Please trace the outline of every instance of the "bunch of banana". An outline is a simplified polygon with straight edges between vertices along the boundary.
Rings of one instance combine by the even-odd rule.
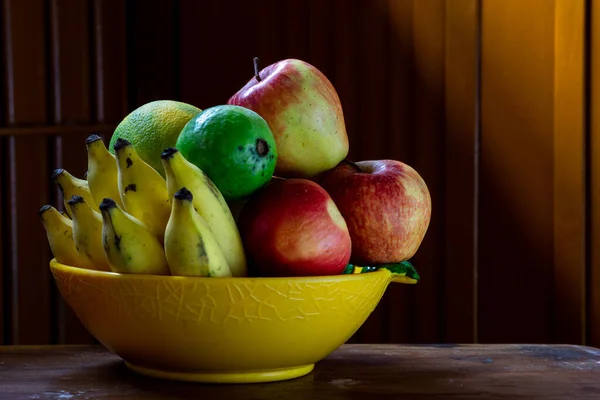
[[[165,237],[165,248],[168,264],[173,275],[192,276],[233,276],[230,267],[222,250],[204,218],[195,210],[193,203],[194,196],[187,188],[183,187],[174,194],[172,206],[172,212],[167,225]]]
[[[101,245],[102,231],[102,218],[100,214],[92,209],[91,205],[81,196],[74,195],[68,202],[71,211],[73,231],[73,238],[75,246],[78,252],[90,260],[95,269],[109,271],[110,269],[103,249]]]
[[[174,148],[165,149],[161,156],[166,175],[166,180],[139,156],[130,142],[119,138],[114,144],[115,156],[109,152],[100,136],[92,135],[86,139],[88,166],[85,179],[76,178],[64,169],[56,169],[51,177],[62,193],[64,213],[49,205],[43,206],[39,212],[52,253],[58,262],[76,267],[121,273],[164,275],[223,277],[247,275],[244,249],[236,223],[229,207],[218,189],[203,171],[188,161]]]
[[[95,203],[98,204],[105,198],[112,198],[121,208],[123,206],[119,192],[118,179],[118,168],[115,157],[105,146],[100,136],[93,134],[86,139],[86,146],[88,157],[88,169],[86,175],[87,181]]]
[[[65,215],[50,205],[45,205],[40,208],[39,213],[43,225],[46,231],[47,239],[52,253],[57,260],[64,264],[92,270],[94,266],[84,254],[80,254],[75,245],[73,235],[73,222]]]
[[[164,239],[164,234],[171,208],[165,180],[155,169],[141,159],[129,141],[120,138],[115,141],[114,147],[118,169],[118,187],[121,198],[126,211],[146,225],[151,232],[159,238],[162,243]]]
[[[246,258],[241,237],[230,209],[224,198],[219,190],[205,173],[193,164],[185,159],[183,155],[175,148],[166,148],[161,155],[162,162],[165,172],[169,198],[173,197],[177,191],[184,187],[191,193],[193,207],[208,225],[223,253],[231,270],[232,276],[246,276]]]
[[[105,198],[100,204],[103,224],[101,241],[112,272],[127,273],[141,273],[159,275],[168,275],[170,272],[162,244],[156,236],[140,221],[126,212],[111,199]]]
[[[90,189],[88,181],[74,177],[67,171],[63,169],[56,169],[53,173],[51,178],[57,186],[63,197],[63,203],[65,211],[69,217],[72,217],[67,203],[70,198],[74,195],[83,197],[86,201],[95,211],[99,211],[98,207],[93,198]]]

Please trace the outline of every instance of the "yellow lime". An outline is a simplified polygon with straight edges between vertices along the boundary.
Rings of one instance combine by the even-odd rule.
[[[175,146],[179,135],[184,126],[202,110],[192,105],[181,102],[169,100],[157,100],[143,105],[133,111],[122,120],[113,133],[108,149],[114,154],[113,146],[118,138],[127,139],[142,159],[165,177],[161,159],[161,153],[166,148]]]

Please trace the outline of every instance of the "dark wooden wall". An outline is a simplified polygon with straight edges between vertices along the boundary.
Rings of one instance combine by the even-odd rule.
[[[252,57],[259,56],[263,66],[291,56],[313,63],[330,78],[342,99],[353,160],[391,158],[414,165],[428,183],[434,201],[431,226],[414,262],[423,279],[417,286],[391,285],[375,312],[351,340],[357,342],[556,342],[600,345],[600,125],[599,121],[600,87],[593,67],[599,64],[600,25],[598,0],[264,0],[246,1],[2,0],[1,18],[0,189],[0,269],[0,343],[85,343],[93,340],[62,301],[49,275],[48,262],[51,256],[36,211],[46,202],[60,206],[60,197],[49,180],[53,168],[62,167],[80,177],[86,170],[84,138],[93,131],[109,138],[114,126],[135,107],[156,99],[177,99],[204,108],[223,103],[252,76]]]

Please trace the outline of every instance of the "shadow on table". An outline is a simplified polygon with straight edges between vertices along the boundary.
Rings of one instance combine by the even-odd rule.
[[[345,359],[327,359],[317,364],[314,371],[309,375],[299,378],[280,382],[234,385],[202,384],[154,379],[139,375],[128,369],[121,360],[111,360],[94,367],[93,371],[70,370],[56,381],[57,394],[65,387],[71,388],[69,394],[71,400],[80,398],[93,399],[102,399],[117,398],[121,400],[130,399],[212,399],[233,400],[239,398],[249,400],[262,398],[309,399],[339,400],[344,399],[364,399],[375,394],[377,398],[412,399],[420,399],[443,395],[444,398],[461,398],[466,394],[459,383],[465,376],[465,372],[435,370],[426,366],[422,369],[415,369],[414,364],[403,365],[403,361],[379,359],[373,360],[367,358],[360,360],[353,360],[351,367]]]

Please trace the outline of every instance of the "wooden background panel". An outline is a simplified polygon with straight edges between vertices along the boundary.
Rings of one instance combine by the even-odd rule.
[[[494,0],[482,2],[481,133],[478,282],[479,338],[480,342],[548,342],[552,340],[553,228],[554,195],[552,181],[553,159],[553,76],[554,0],[530,0],[526,2]]]
[[[233,12],[231,3],[216,2],[209,7],[200,2],[189,0],[181,0],[181,56],[180,83],[181,100],[193,104],[202,109],[226,103],[228,99],[254,75],[253,57],[259,57],[261,69],[274,61],[260,55],[254,43],[261,43],[264,35],[275,35],[276,30],[265,32],[264,27],[258,28],[263,24],[270,28],[275,21],[267,18],[277,18],[272,12],[265,10],[265,16],[261,15],[262,8],[251,2],[237,2]],[[288,2],[280,2],[279,12],[283,12],[281,7]],[[231,29],[226,27],[240,27],[240,29]]]
[[[309,15],[308,21],[309,37],[309,52],[310,58],[330,80],[335,80],[334,69],[334,52],[331,50],[335,48],[334,33],[334,26],[332,22],[337,11],[334,0],[311,0],[308,5]]]
[[[589,148],[588,152],[590,173],[588,177],[589,190],[588,197],[588,231],[589,237],[587,238],[589,263],[587,281],[588,294],[587,301],[588,311],[587,316],[588,322],[588,337],[590,345],[600,347],[600,76],[598,72],[600,68],[600,0],[591,0],[591,8],[586,11],[591,13],[590,20],[590,44],[591,52],[588,66],[590,73],[589,91],[590,101],[589,111],[590,135],[588,144]]]
[[[416,68],[414,61],[414,35],[413,18],[414,0],[389,0],[387,5],[389,18],[389,74],[388,78],[389,92],[389,103],[386,110],[388,117],[388,134],[386,138],[386,158],[396,159],[414,166],[414,156],[415,142],[412,132],[414,125],[414,101],[415,91],[414,76]],[[398,343],[411,341],[415,330],[412,323],[415,313],[414,288],[410,288],[403,285],[390,285],[386,291],[383,300],[388,302],[388,312],[385,318],[387,322],[387,338],[389,342]]]
[[[445,4],[443,0],[435,0],[424,2],[415,0],[413,5],[414,67],[415,73],[414,122],[412,134],[415,138],[414,159],[412,166],[418,171],[427,184],[432,198],[432,216],[428,231],[413,261],[422,278],[418,288],[411,291],[414,298],[414,317],[411,323],[414,329],[412,340],[418,342],[437,342],[442,340],[441,323],[445,272],[443,266],[445,257],[444,253],[445,231],[443,226],[445,193],[444,172],[445,151],[444,122],[444,54]]]
[[[290,0],[283,3],[283,8],[279,18],[283,17],[284,22],[281,26],[280,34],[282,34],[284,46],[281,53],[278,54],[278,59],[291,58],[296,58],[308,61],[311,60],[310,53],[311,54],[309,29],[311,23],[310,18],[310,13],[311,5],[309,0]],[[325,9],[330,0],[326,0],[314,5],[319,9]],[[324,42],[318,42],[316,46],[323,46]]]
[[[478,164],[479,128],[478,123],[479,69],[479,34],[480,0],[454,0],[445,4],[446,19],[445,40],[445,138],[446,142],[445,181],[445,233],[446,237],[445,256],[445,293],[443,309],[444,332],[443,341],[452,343],[477,342],[477,240],[476,229],[478,209]]]
[[[125,13],[125,4],[123,0],[94,0],[93,4],[94,42],[94,56],[95,72],[94,79],[96,98],[95,120],[101,123],[119,123],[128,112],[127,95],[127,51]]]
[[[59,315],[66,323],[51,324],[56,308],[38,309],[27,296],[35,290],[50,300],[54,294],[47,267],[49,252],[32,254],[26,240],[46,241],[36,215],[28,212],[56,199],[57,193],[49,184],[49,174],[58,164],[81,176],[86,166],[83,139],[98,128],[107,140],[112,129],[129,111],[151,100],[170,98],[205,108],[223,103],[253,75],[252,57],[260,56],[262,67],[288,57],[304,59],[323,71],[336,87],[342,102],[349,137],[351,160],[395,158],[415,167],[425,178],[433,197],[432,224],[414,261],[424,280],[417,286],[390,285],[376,311],[350,341],[359,342],[583,341],[586,314],[589,320],[589,337],[598,344],[600,271],[597,260],[597,172],[593,113],[591,149],[585,154],[583,86],[584,37],[581,22],[585,17],[584,0],[487,0],[377,0],[306,0],[242,2],[207,4],[193,1],[53,0],[3,1],[4,65],[0,66],[6,89],[0,113],[3,151],[1,180],[9,184],[3,189],[3,234],[11,241],[3,245],[4,293],[3,319],[9,334],[3,342],[74,342],[91,340],[67,311]],[[589,215],[595,219],[585,227],[586,198]],[[589,161],[592,174],[578,175]],[[18,216],[9,218],[9,211],[16,207]],[[36,325],[24,320],[34,314]],[[599,103],[592,94],[592,109]],[[35,274],[35,282],[22,278]],[[61,124],[61,134],[52,125]]]
[[[369,79],[362,74],[357,61],[356,45],[359,41],[359,32],[357,28],[360,22],[359,0],[337,0],[332,4],[336,12],[332,23],[333,29],[333,39],[335,44],[331,52],[334,58],[334,64],[330,80],[337,92],[341,102],[349,143],[349,151],[348,158],[352,160],[359,160],[359,151],[358,143],[360,133],[358,128],[360,117],[360,110],[361,104],[358,91],[357,81],[361,79]]]
[[[53,116],[53,122],[58,125],[68,125],[85,124],[91,122],[92,103],[95,99],[92,93],[94,87],[91,83],[91,61],[89,16],[91,12],[89,3],[76,0],[51,0],[50,5],[50,27],[51,79],[50,90],[53,94],[50,106]],[[87,168],[87,154],[85,148],[85,139],[89,133],[80,133],[55,136],[51,170],[63,168],[79,179],[83,177]],[[56,312],[53,316],[55,343],[92,343],[93,339],[74,313],[65,303],[62,297],[53,283],[52,287],[56,305]],[[53,184],[53,204],[60,205],[59,209],[63,208],[63,196]]]
[[[586,339],[586,181],[586,165],[585,154],[586,138],[585,115],[585,73],[586,21],[584,0],[555,0],[554,71],[554,249],[554,290],[553,297],[554,333],[552,339],[557,342],[566,343],[584,343]]]
[[[6,245],[8,242],[6,229],[8,225],[6,218],[3,211],[6,207],[7,191],[6,189],[7,185],[6,173],[8,170],[8,164],[5,162],[9,159],[6,150],[6,138],[0,137],[0,345],[7,343],[8,338],[5,334],[5,327],[8,331],[10,321],[4,321],[8,315],[5,311],[5,304],[8,304],[8,299],[10,288],[10,280],[4,278],[8,271],[8,263],[9,250]]]
[[[358,32],[358,37],[353,49],[359,54],[369,56],[356,57],[358,79],[354,80],[356,86],[359,108],[357,115],[356,125],[349,127],[355,132],[353,136],[354,141],[349,143],[353,156],[354,161],[380,159],[385,157],[387,152],[383,143],[389,133],[389,115],[386,107],[382,107],[389,97],[389,86],[388,82],[389,70],[392,66],[389,62],[389,19],[386,13],[387,5],[385,1],[378,0],[369,2],[359,2],[358,7],[358,13],[361,17],[359,24],[355,28]],[[388,324],[390,307],[397,313],[398,307],[390,303],[388,296],[384,296],[376,308],[357,333],[357,339],[362,342],[379,343],[387,341],[386,337],[389,330]]]
[[[9,215],[10,265],[9,278],[11,282],[9,311],[11,325],[9,341],[16,344],[48,343],[51,337],[50,324],[51,317],[50,286],[48,262],[49,253],[44,243],[46,239],[37,214],[40,206],[49,202],[48,139],[30,136],[19,137],[12,136],[8,138],[9,164],[9,184],[7,215]],[[46,79],[48,74],[45,52],[45,5],[43,1],[27,1],[4,0],[3,4],[4,48],[6,91],[5,113],[7,125],[26,124],[44,124],[48,121]]]
[[[334,45],[331,50],[334,65],[332,67],[331,73],[327,75],[337,91],[342,107],[349,143],[349,151],[348,158],[352,160],[359,160],[359,148],[356,144],[360,138],[359,126],[361,102],[358,93],[357,80],[362,79],[368,79],[361,70],[357,61],[356,48],[360,36],[357,27],[360,23],[359,0],[335,0],[332,5],[335,11],[332,26],[332,36]],[[347,342],[351,343],[360,343],[364,329],[360,330]],[[376,309],[375,313],[381,313],[380,309]],[[370,324],[371,320],[365,323]]]
[[[125,2],[126,7],[126,40],[128,103],[128,112],[147,102],[165,99],[175,99],[178,95],[179,86],[176,79],[179,56],[179,43],[174,40],[180,36],[176,33],[179,21],[174,20],[179,16],[174,5],[179,3],[172,1],[148,0],[133,0]],[[194,38],[193,48],[196,52],[208,38]],[[181,13],[181,19],[186,18],[185,13]],[[125,38],[116,38],[122,42]],[[203,6],[203,12],[208,9]],[[185,40],[185,35],[180,38]]]

